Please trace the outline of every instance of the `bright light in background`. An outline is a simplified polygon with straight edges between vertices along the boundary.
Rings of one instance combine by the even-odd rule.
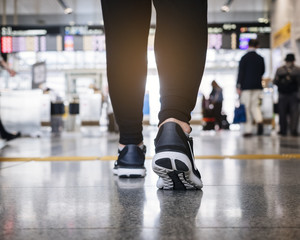
[[[230,10],[229,6],[225,5],[221,7],[221,11],[225,12],[229,12]]]
[[[158,123],[158,115],[160,108],[160,88],[159,77],[157,72],[156,65],[154,50],[152,49],[153,50],[148,50],[148,72],[146,86],[146,92],[149,93],[149,111],[150,109],[149,117],[149,121],[151,125],[157,125]]]
[[[160,204],[158,200],[157,201],[157,196],[156,192],[152,191],[145,191],[146,199],[144,202],[143,219],[143,225],[147,227],[152,227],[156,226],[160,216],[161,210]],[[153,173],[152,176],[154,176]]]
[[[158,115],[160,108],[160,94],[159,92],[160,88],[158,75],[151,75],[147,77],[146,91],[149,92],[150,117],[149,121],[151,125],[157,125],[158,123]]]
[[[64,1],[65,0],[57,0],[57,1],[59,4],[63,9],[65,14],[71,14],[73,11],[73,9],[68,6],[67,5]]]
[[[261,23],[267,23],[265,24],[269,23],[269,19],[264,17],[260,18],[258,18],[258,22]]]
[[[32,30],[14,31],[12,33],[13,36],[25,36],[23,35],[30,36],[34,36],[45,35],[47,34],[47,30],[43,29],[32,29]]]
[[[73,9],[71,8],[66,8],[65,10],[64,8],[64,13],[67,14],[71,14],[73,11]]]
[[[224,175],[225,181],[229,181],[232,184],[236,184],[238,181],[240,174],[240,169],[238,163],[237,165],[237,161],[229,159],[224,159],[223,161],[224,171]]]
[[[235,131],[240,131],[241,127],[239,124],[231,124],[230,126],[230,130]]]
[[[230,5],[232,4],[233,0],[227,0],[221,8],[221,11],[226,12],[226,13],[230,11]]]

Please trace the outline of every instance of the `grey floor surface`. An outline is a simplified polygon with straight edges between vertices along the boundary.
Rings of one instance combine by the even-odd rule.
[[[100,132],[98,136],[76,133],[65,133],[60,137],[23,138],[12,141],[0,151],[0,157],[82,156],[82,161],[24,161],[16,162],[0,161],[0,240],[18,239],[22,240],[33,239],[161,239],[273,239],[300,239],[300,159],[268,159],[262,160],[206,159],[196,160],[196,164],[202,175],[204,186],[202,191],[163,191],[156,188],[157,176],[151,170],[151,157],[154,153],[153,141],[157,129],[149,126],[145,131],[145,142],[148,148],[146,164],[147,176],[143,179],[120,179],[112,175],[113,161],[85,161],[84,156],[99,156],[116,155],[117,136]],[[226,131],[214,132],[202,132],[196,127],[193,132],[195,147],[195,155],[282,154],[300,154],[300,138],[271,136],[254,137],[249,139],[242,138],[239,132]]]

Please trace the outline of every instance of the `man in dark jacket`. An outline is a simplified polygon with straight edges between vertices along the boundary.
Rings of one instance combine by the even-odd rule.
[[[289,121],[290,125],[291,134],[294,136],[298,136],[298,130],[297,132],[298,125],[299,113],[298,92],[300,80],[300,68],[294,65],[295,58],[294,54],[287,54],[285,59],[286,63],[285,65],[277,69],[274,81],[274,84],[278,86],[279,98],[278,104],[279,110],[279,118],[280,130],[279,134],[283,136],[287,135],[288,121],[288,117],[290,117]]]
[[[248,52],[241,59],[239,65],[238,77],[237,84],[237,90],[241,97],[241,103],[245,105],[246,113],[246,119],[244,137],[248,137],[252,136],[252,126],[253,118],[258,125],[258,129],[257,134],[262,136],[263,132],[263,119],[261,111],[259,104],[259,99],[262,92],[262,77],[265,71],[265,66],[263,57],[256,53],[257,48],[259,43],[256,39],[250,39],[249,44]]]

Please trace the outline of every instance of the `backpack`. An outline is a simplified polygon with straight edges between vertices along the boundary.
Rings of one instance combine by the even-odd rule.
[[[290,94],[294,92],[297,92],[298,88],[298,85],[296,77],[291,75],[292,69],[289,69],[285,66],[286,73],[277,76],[274,83],[278,86],[278,89],[279,93],[286,94]]]

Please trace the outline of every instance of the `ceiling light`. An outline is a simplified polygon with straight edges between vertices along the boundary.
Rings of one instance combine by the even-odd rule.
[[[221,7],[221,10],[224,12],[229,12],[230,10],[229,6],[225,5]]]
[[[67,6],[65,2],[63,1],[65,0],[57,0],[58,2],[64,10],[64,13],[67,14],[71,14],[73,11],[73,9]]]
[[[221,8],[221,11],[225,12],[229,12],[230,10],[230,6],[233,1],[234,0],[227,0]]]
[[[66,8],[65,10],[64,8],[64,13],[67,14],[71,14],[73,11],[73,9],[71,8]]]

